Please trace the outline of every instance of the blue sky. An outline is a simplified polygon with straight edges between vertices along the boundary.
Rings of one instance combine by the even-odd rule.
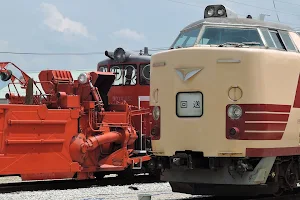
[[[107,50],[113,50],[118,47],[134,50],[143,49],[144,45],[150,48],[169,47],[182,28],[188,24],[203,18],[203,12],[206,5],[220,3],[227,6],[237,13],[244,16],[250,14],[255,18],[261,13],[269,14],[265,21],[277,21],[272,0],[177,0],[91,0],[87,1],[77,0],[36,0],[24,1],[11,0],[2,2],[1,6],[0,19],[1,28],[0,33],[0,51],[29,52],[44,52],[48,53],[71,52],[101,52]],[[104,55],[74,56],[44,56],[0,54],[0,61],[11,61],[26,70],[41,70],[46,68],[61,69],[96,69],[97,62],[106,57]],[[300,2],[289,0],[275,1],[280,21],[293,27],[300,27]],[[243,5],[248,4],[255,7]],[[256,7],[266,8],[261,9]]]

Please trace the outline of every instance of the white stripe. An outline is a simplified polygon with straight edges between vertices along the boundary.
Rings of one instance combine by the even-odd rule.
[[[150,96],[138,96],[139,101],[150,101]]]
[[[284,133],[284,131],[267,131],[253,130],[245,130],[245,133],[274,133],[272,132],[280,133]]]

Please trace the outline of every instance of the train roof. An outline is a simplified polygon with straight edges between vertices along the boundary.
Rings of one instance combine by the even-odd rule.
[[[130,55],[126,61],[126,63],[141,62],[150,62],[151,56],[149,55],[145,55],[133,54],[134,53],[130,54]],[[113,64],[117,63],[113,60],[109,58],[103,60],[98,63],[98,66],[103,65]],[[120,64],[122,64],[121,62]]]
[[[190,24],[181,30],[182,31],[184,31],[188,29],[200,26],[204,24],[226,25],[247,26],[259,27],[263,27],[280,30],[295,31],[289,26],[277,23],[263,21],[254,19],[242,18],[204,18],[206,19],[199,20]]]

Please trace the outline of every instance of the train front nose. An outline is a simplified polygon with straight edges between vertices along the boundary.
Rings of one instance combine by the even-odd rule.
[[[218,71],[216,53],[210,49],[201,49],[192,48],[188,49],[179,49],[156,56],[154,55],[152,59],[151,84],[150,88],[151,92],[151,105],[160,107],[161,133],[159,140],[153,140],[153,145],[154,149],[158,154],[172,156],[177,151],[193,150],[194,151],[202,151],[209,148],[208,154],[215,155],[217,150],[211,146],[222,144],[222,139],[215,140],[216,133],[224,132],[225,121],[224,114],[226,104],[221,103],[224,99],[224,93],[217,92],[222,85],[218,84],[222,75],[222,71]],[[225,101],[227,100],[225,95]]]
[[[280,96],[294,98],[285,88],[291,87],[292,82],[285,82],[279,71],[282,69],[276,68],[277,72],[273,74],[265,73],[273,61],[273,57],[265,57],[261,49],[220,47],[196,47],[192,48],[178,49],[159,54],[152,58],[151,84],[150,88],[151,92],[156,91],[151,97],[151,105],[160,106],[161,114],[161,125],[160,140],[153,140],[153,148],[157,155],[172,156],[179,152],[187,151],[202,152],[205,157],[245,157],[249,148],[282,146],[284,138],[284,132],[287,127],[288,114],[290,107],[282,98],[278,98],[278,93],[267,88],[273,87],[285,94]],[[156,67],[155,63],[164,61],[165,65]],[[282,118],[278,118],[279,114],[283,114]],[[273,140],[267,144],[265,140]]]

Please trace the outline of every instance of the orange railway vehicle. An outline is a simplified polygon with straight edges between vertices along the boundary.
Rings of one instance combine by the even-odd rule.
[[[158,139],[160,128],[159,120],[156,119],[152,113],[155,112],[149,104],[150,82],[150,62],[151,56],[148,52],[148,48],[144,47],[144,52],[141,50],[139,54],[130,51],[126,51],[120,47],[114,50],[114,52],[106,51],[105,54],[108,58],[99,62],[97,66],[97,70],[103,72],[112,72],[117,76],[108,95],[109,100],[114,103],[125,101],[132,105],[137,107],[137,109],[146,108],[150,109],[150,115],[144,115],[133,119],[134,127],[136,128],[138,136],[138,141],[135,146],[135,152],[141,155],[150,155],[152,159],[148,162],[143,162],[143,172],[145,172],[155,176],[159,175],[160,171],[160,167],[157,163],[155,158],[152,154],[152,148],[151,139]]]
[[[133,151],[135,142],[138,137],[136,131],[131,122],[133,118],[150,113],[147,109],[137,109],[126,103],[109,104],[107,96],[116,76],[110,72],[92,72],[79,74],[78,80],[74,80],[70,71],[56,70],[42,70],[39,75],[39,82],[35,81],[13,63],[3,61],[0,65],[0,75],[2,81],[12,81],[8,85],[9,89],[14,88],[18,92],[5,94],[10,104],[0,104],[0,175],[19,174],[23,180],[57,179],[74,178],[80,179],[101,178],[105,175],[141,165],[144,162],[150,160],[150,155],[138,155]],[[15,76],[11,66],[22,74],[21,78]],[[26,90],[26,95],[22,96],[18,90]]]

